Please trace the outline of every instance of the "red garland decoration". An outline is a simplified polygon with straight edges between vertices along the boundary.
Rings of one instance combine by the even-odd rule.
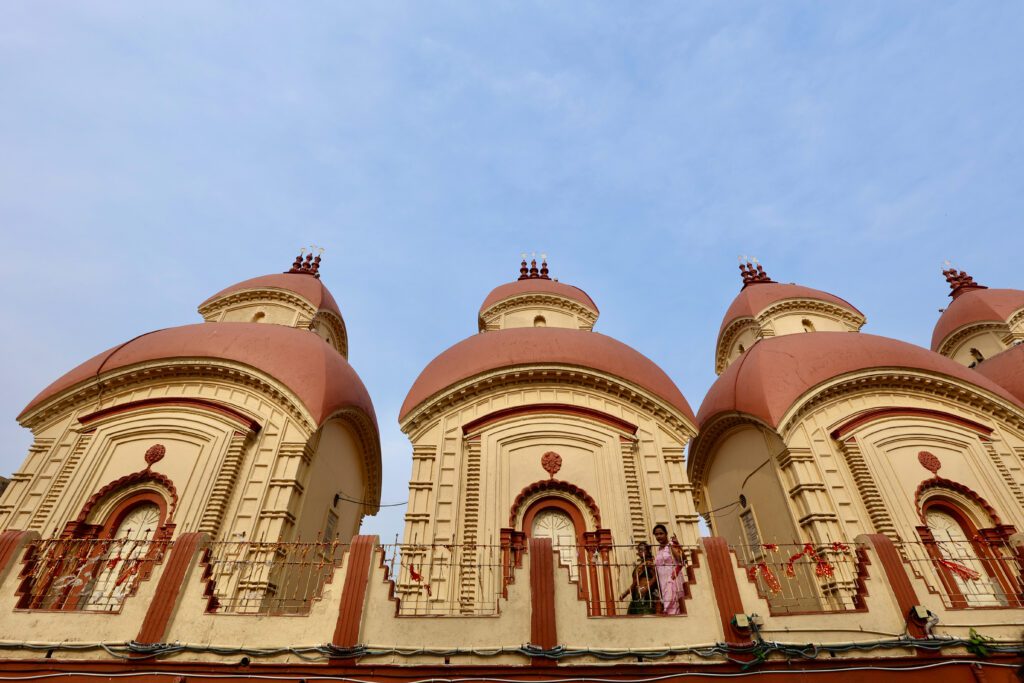
[[[794,563],[804,555],[815,562],[815,572],[816,576],[824,578],[830,578],[834,577],[834,567],[826,558],[819,556],[811,543],[806,543],[800,552],[790,557],[787,562],[785,572],[788,577],[795,577]],[[845,553],[849,552],[849,547],[845,544],[838,542],[831,543],[831,551]]]
[[[414,564],[410,563],[409,568],[410,577],[416,582],[421,584],[424,586],[426,593],[428,597],[432,597],[431,589],[429,583],[424,583],[422,575],[418,572],[417,572]]]
[[[767,586],[772,593],[776,594],[781,592],[781,585],[777,577],[774,572],[766,562],[761,562],[750,566],[747,570],[747,576],[750,581],[755,581],[758,573],[763,577]]]
[[[963,580],[977,581],[980,577],[980,573],[961,564],[947,559],[940,559],[939,562],[942,566],[956,574]]]

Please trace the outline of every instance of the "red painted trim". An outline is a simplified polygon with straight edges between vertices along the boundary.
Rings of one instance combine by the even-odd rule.
[[[985,499],[967,485],[937,476],[925,480],[918,486],[915,492],[915,503],[917,504],[921,521],[926,524],[925,519],[925,508],[930,501],[925,501],[926,505],[922,505],[921,498],[925,491],[936,489],[940,490],[944,489],[960,493],[968,498],[981,507],[990,518],[994,526],[999,526],[1003,523],[995,510]],[[955,506],[950,506],[950,509],[955,509]],[[957,509],[957,517],[960,511]]]
[[[120,502],[110,514],[100,530],[98,538],[107,539],[113,538],[120,524],[131,510],[138,505],[145,503],[154,503],[160,511],[160,518],[153,535],[153,540],[160,540],[160,532],[166,520],[167,512],[167,501],[161,496],[155,492],[149,491],[142,491]]]
[[[892,541],[886,536],[882,534],[867,534],[868,538],[885,572],[890,587],[893,593],[900,611],[907,623],[907,632],[913,637],[920,638],[927,637],[923,626],[910,618],[909,613],[912,607],[921,603],[911,583],[902,560]]]
[[[78,418],[81,424],[85,425],[115,414],[137,410],[159,405],[163,406],[172,405],[192,407],[218,413],[232,419],[253,432],[258,432],[262,426],[252,418],[228,406],[208,400],[195,398],[149,398],[135,401],[102,409]]]
[[[529,543],[531,599],[531,644],[543,649],[553,649],[557,644],[554,586],[554,552],[550,538],[530,538]],[[532,660],[538,664],[548,664],[543,660],[539,658]]]
[[[993,553],[987,536],[994,536],[1000,540],[1002,525],[997,521],[994,529],[978,529],[967,513],[952,501],[942,498],[933,498],[924,502],[920,509],[921,518],[924,525],[917,529],[929,555],[938,570],[940,579],[949,595],[953,609],[969,609],[969,604],[948,568],[943,563],[942,554],[927,523],[927,512],[931,509],[935,509],[952,517],[960,527],[987,575],[999,582],[1009,603],[1008,607],[1020,607],[1020,593],[1014,571],[1006,566],[1006,559],[998,553]]]
[[[193,563],[197,562],[210,537],[204,533],[186,533],[179,537],[174,544],[139,632],[135,640],[140,643],[150,644],[163,642],[168,625],[183,591],[185,575]]]
[[[14,564],[19,550],[23,547],[26,542],[32,538],[38,538],[38,533],[19,530],[7,530],[0,533],[0,580],[6,575],[8,567]]]
[[[718,537],[704,537],[702,541],[707,558],[708,566],[722,627],[724,639],[729,642],[751,643],[750,635],[736,629],[732,624],[733,615],[746,613],[740,595],[731,553],[725,539]]]
[[[865,424],[882,418],[906,416],[930,418],[947,422],[970,429],[986,436],[992,433],[993,429],[974,421],[947,413],[931,409],[907,407],[889,407],[865,411],[855,416],[832,431],[830,436],[834,439],[840,439],[849,432]]]
[[[155,482],[165,488],[170,496],[170,503],[158,503],[161,507],[162,512],[166,512],[165,520],[172,517],[178,501],[177,492],[172,480],[164,475],[153,471],[148,466],[146,469],[124,476],[107,484],[90,497],[75,520],[75,524],[84,524],[90,512],[100,501],[121,489],[133,484],[144,482]]]
[[[367,587],[370,577],[371,560],[375,549],[379,544],[377,536],[359,535],[354,537],[348,553],[345,582],[343,587],[338,619],[332,642],[336,647],[351,648],[358,644]]]
[[[590,408],[565,404],[543,403],[511,407],[498,410],[473,420],[463,426],[463,433],[468,434],[499,421],[521,416],[545,413],[553,413],[585,418],[600,422],[631,434],[637,434],[638,426],[607,413]]]
[[[533,494],[544,491],[561,492],[566,493],[586,504],[594,519],[595,527],[600,527],[601,523],[600,511],[596,503],[586,490],[568,482],[551,478],[547,480],[540,480],[523,488],[514,501],[510,510],[509,526],[514,527],[520,509],[526,499]],[[577,527],[580,532],[586,529],[585,524],[581,524]],[[553,496],[544,500],[552,500],[558,497]],[[523,531],[527,531],[525,523]]]
[[[262,661],[256,658],[243,668],[234,661],[184,661],[179,657],[161,659],[158,666],[145,662],[104,659],[47,659],[44,670],[69,683],[96,683],[97,678],[110,678],[120,675],[126,683],[182,683],[181,678],[209,683],[214,680],[224,683],[252,683],[254,677],[316,680],[323,676],[350,677],[382,683],[413,683],[424,680],[444,681],[460,676],[476,679],[486,677],[533,683],[548,676],[549,671],[530,668],[517,664],[466,664],[453,656],[451,665],[400,662],[392,664],[357,665]],[[814,660],[770,659],[758,664],[756,671],[772,674],[750,680],[781,683],[858,680],[845,668],[870,665],[876,669],[859,672],[859,677],[875,683],[976,683],[978,664],[957,656],[928,654],[921,657],[892,656],[888,657],[871,656],[828,658],[820,656]],[[641,663],[622,658],[611,664],[572,664],[572,677],[587,680],[599,679],[624,683],[649,678],[680,678],[684,675],[705,681],[724,674],[750,675],[749,666],[742,661],[686,662],[661,663],[646,661]],[[0,670],[14,678],[38,676],[42,668],[38,656],[19,660],[5,659],[0,663]],[[1007,683],[1015,681],[1014,668],[983,668],[985,680]],[[989,662],[1021,666],[1024,660],[1020,655],[993,655]],[[561,678],[565,671],[548,665],[550,672]],[[927,664],[941,665],[933,668],[920,668]]]
[[[523,515],[522,534],[529,540],[535,515],[546,509],[556,508],[569,515],[573,523],[576,539],[577,555],[577,565],[581,568],[588,564],[585,547],[585,539],[587,534],[585,521],[582,514],[578,508],[570,502],[562,498],[554,497],[544,497],[533,502]],[[596,586],[596,578],[588,581],[587,574],[581,570],[578,585],[578,598],[582,600],[588,600],[589,586]],[[595,615],[600,613],[591,611],[591,615]],[[595,605],[590,605],[593,611]]]

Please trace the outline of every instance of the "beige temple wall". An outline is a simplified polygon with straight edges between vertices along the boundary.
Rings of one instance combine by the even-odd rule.
[[[597,318],[597,314],[574,301],[550,294],[531,293],[511,297],[493,304],[481,313],[481,331],[490,331],[513,328],[542,326],[584,330],[592,330]]]
[[[751,320],[749,326],[744,327],[732,340],[725,356],[725,363],[717,369],[719,374],[724,371],[726,367],[736,360],[760,338],[759,331],[755,323]]]
[[[330,642],[341,619],[358,618],[356,642],[372,649],[398,649],[411,653],[424,650],[462,650],[450,657],[453,665],[528,665],[526,657],[510,653],[491,657],[476,653],[503,647],[512,650],[532,641],[532,617],[547,599],[553,609],[558,643],[569,648],[654,651],[713,644],[735,639],[735,634],[723,632],[722,600],[718,597],[707,551],[700,552],[685,616],[590,616],[565,570],[554,567],[553,594],[534,601],[530,553],[526,553],[495,615],[484,617],[432,617],[398,616],[378,551],[372,552],[363,601],[352,610],[345,607],[346,578],[355,565],[349,552],[306,616],[208,614],[200,552],[194,552],[179,585],[180,593],[169,614],[163,642],[210,648],[275,648],[266,656],[252,655],[254,662],[309,663],[279,647],[315,646]],[[866,610],[832,613],[775,615],[731,555],[726,568],[737,585],[739,601],[734,610],[763,617],[760,633],[766,639],[800,646],[905,639],[906,615],[888,582],[884,564],[869,538],[856,539],[866,555]],[[0,569],[0,633],[9,659],[38,660],[49,658],[45,645],[104,643],[121,645],[134,639],[156,598],[157,586],[170,561],[168,556],[117,613],[15,610],[19,561]],[[1017,642],[1024,608],[952,610],[943,607],[926,582],[910,573],[908,579],[922,604],[941,618],[934,630],[935,636],[969,638],[971,628],[978,628],[986,637]],[[421,652],[407,656],[383,654],[360,658],[360,664],[441,665],[444,655]],[[187,651],[162,656],[166,662],[206,661],[238,667],[239,652]],[[54,659],[113,660],[114,656],[99,648],[91,650],[54,650]],[[712,665],[723,663],[723,656],[707,660],[680,653],[651,663],[681,661]],[[913,657],[914,649],[888,648],[868,652],[869,657]],[[617,663],[586,656],[564,660],[563,666],[597,663]],[[835,658],[864,658],[865,651],[835,652]],[[946,657],[966,654],[963,647],[944,649]],[[17,643],[34,643],[38,647],[18,649]]]
[[[350,501],[366,501],[370,496],[358,439],[341,420],[335,419],[327,422],[313,439],[317,442],[312,455],[308,483],[302,495],[302,505],[296,526],[297,536],[305,540],[313,540],[324,533],[330,512],[336,515],[336,537],[347,540],[358,533],[365,506]],[[341,499],[335,505],[334,498],[337,493],[349,500]],[[324,540],[334,540],[325,536]]]
[[[737,544],[747,544],[749,539],[743,524],[743,515],[752,514],[762,543],[786,543],[803,540],[793,516],[793,511],[781,483],[776,456],[783,448],[778,436],[770,433],[764,427],[745,424],[728,431],[720,441],[707,475],[706,498],[709,502],[705,510],[725,509],[710,514],[712,534],[726,538]],[[724,507],[739,500],[740,495],[746,496],[746,509],[740,504]]]
[[[923,450],[936,454],[942,462],[940,476],[969,486],[994,507],[1005,523],[1021,527],[1024,522],[1024,469],[1024,432],[1012,423],[1024,416],[1009,412],[1010,419],[997,417],[983,407],[986,402],[969,403],[902,387],[890,387],[871,391],[861,391],[827,402],[799,418],[785,434],[789,448],[810,451],[819,463],[826,489],[831,492],[839,522],[849,539],[860,533],[886,532],[904,539],[917,539],[915,528],[921,524],[914,498],[918,484],[933,476],[918,463],[918,453]],[[919,416],[885,418],[869,422],[845,435],[839,443],[829,433],[861,411],[894,406],[930,410],[976,422],[994,430],[988,438],[976,431],[948,421]]]
[[[580,329],[580,324],[578,318],[565,311],[552,307],[531,306],[515,310],[510,310],[501,315],[499,325],[503,329],[515,327],[530,327],[539,326],[558,327],[574,329]]]
[[[471,543],[492,545],[500,543],[500,529],[508,527],[511,507],[525,486],[551,478],[541,465],[541,455],[555,450],[562,458],[562,469],[553,477],[584,489],[595,501],[601,516],[601,526],[610,530],[615,544],[627,545],[649,538],[652,525],[659,522],[667,524],[684,544],[695,544],[699,534],[691,489],[684,470],[683,451],[691,433],[614,396],[580,386],[514,384],[489,391],[481,397],[458,404],[410,433],[414,457],[403,543],[440,546]],[[553,404],[592,409],[638,426],[636,436],[590,416],[551,412],[515,415],[465,435],[464,425],[503,409],[536,404]],[[437,599],[468,589],[447,583],[441,575],[432,578]],[[569,499],[579,508],[588,526],[584,531],[596,530],[587,505],[576,496],[555,492],[555,496]],[[515,521],[518,531],[528,500]],[[430,567],[429,559],[420,556],[419,562]]]
[[[78,398],[67,404],[61,397],[25,417],[35,437],[27,458],[0,499],[0,529],[18,528],[50,535],[75,518],[93,493],[122,476],[144,469],[143,452],[156,442],[167,446],[166,456],[151,469],[172,479],[180,499],[174,516],[175,532],[202,531],[227,540],[291,539],[300,525],[313,536],[325,512],[318,509],[316,522],[298,522],[304,492],[312,481],[336,477],[342,462],[351,463],[354,444],[331,434],[323,448],[342,448],[341,459],[314,458],[310,442],[315,427],[304,407],[285,387],[245,366],[220,361],[202,360],[203,367],[219,366],[222,371],[197,371],[185,361],[140,366],[105,378],[103,395],[67,393]],[[173,400],[205,399],[235,409],[261,425],[255,434],[239,421],[214,411]],[[111,408],[146,400],[171,401],[115,413],[84,426],[78,418]],[[338,528],[350,531],[357,525],[349,514]],[[365,478],[365,466],[360,460],[358,472]],[[352,484],[339,482],[339,490]],[[362,491],[353,498],[364,499]]]
[[[922,525],[914,496],[919,483],[933,476],[918,463],[918,453],[923,450],[936,454],[943,463],[939,475],[970,487],[994,507],[1004,523],[1024,529],[1024,418],[1014,406],[993,398],[981,398],[973,388],[958,400],[960,387],[951,385],[948,396],[934,388],[951,383],[922,375],[920,383],[908,378],[909,371],[893,382],[867,388],[857,384],[858,376],[849,376],[818,387],[797,401],[781,422],[780,432],[785,446],[774,458],[773,466],[779,477],[753,476],[743,489],[749,500],[777,500],[788,508],[789,518],[797,520],[797,539],[820,542],[852,538],[865,533],[885,533],[894,538],[917,540],[916,526]],[[707,498],[701,509],[712,509],[735,501],[735,482],[752,469],[744,460],[746,448],[758,448],[753,442],[745,446],[731,431],[708,448],[709,473],[703,483]],[[861,413],[883,408],[906,408],[937,412],[975,422],[994,430],[989,436],[949,420],[931,418],[925,415],[893,416],[870,421],[835,440],[831,432]],[[744,542],[738,523],[726,522],[715,528],[731,542]],[[757,509],[765,503],[753,503],[761,527],[766,516]],[[835,386],[848,381],[853,390],[835,390]]]
[[[988,359],[1007,349],[1009,345],[1004,324],[979,326],[973,331],[969,329],[956,332],[943,344],[940,350],[943,354],[968,367],[978,361],[970,351],[975,349],[982,354],[984,359]]]

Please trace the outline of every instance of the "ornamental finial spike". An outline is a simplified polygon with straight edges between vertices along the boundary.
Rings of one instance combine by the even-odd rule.
[[[752,284],[773,283],[774,281],[768,276],[763,267],[756,258],[750,257],[741,257],[741,261],[739,265],[744,289]]]
[[[954,299],[960,295],[967,291],[978,289],[987,289],[987,287],[977,284],[971,276],[962,270],[957,270],[954,266],[943,269],[942,273],[949,284],[951,289],[949,296]],[[945,264],[949,265],[948,260]]]

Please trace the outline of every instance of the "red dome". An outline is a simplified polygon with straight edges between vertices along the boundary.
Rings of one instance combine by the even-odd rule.
[[[413,384],[402,406],[399,419],[404,420],[415,408],[434,395],[466,379],[495,369],[542,364],[560,364],[592,369],[613,375],[647,390],[672,406],[692,422],[694,418],[691,408],[675,384],[654,362],[630,347],[610,337],[593,332],[558,328],[514,328],[475,335],[449,348],[431,361]]]
[[[595,313],[599,313],[599,309],[590,297],[582,289],[552,280],[540,278],[530,278],[500,285],[490,292],[481,306],[480,311],[481,315],[488,309],[499,302],[515,296],[538,293],[547,293],[574,301],[591,310]]]
[[[284,290],[295,294],[307,300],[315,309],[328,311],[342,318],[338,305],[329,291],[320,279],[307,274],[280,273],[262,276],[243,281],[228,287],[210,297],[200,305],[200,309],[218,299],[233,293],[246,290],[271,289]]]
[[[754,344],[721,375],[708,392],[698,413],[698,424],[702,428],[716,415],[727,412],[742,412],[760,419],[775,428],[794,402],[813,387],[841,375],[871,368],[903,368],[921,370],[951,377],[974,385],[1022,407],[1023,403],[993,381],[947,358],[917,346],[893,339],[860,333],[830,332],[815,332],[762,339]]]
[[[979,373],[1004,388],[1016,397],[1020,402],[1024,403],[1024,344],[1018,344],[1009,349],[978,364],[975,369]]]
[[[730,306],[725,315],[719,331],[719,337],[730,324],[739,318],[754,318],[770,306],[780,301],[791,299],[809,299],[827,302],[851,311],[863,317],[862,313],[849,302],[826,292],[794,284],[786,284],[771,282],[762,282],[748,285],[739,293]]]
[[[992,322],[1006,323],[1013,314],[1024,307],[1024,290],[1008,289],[991,289],[979,288],[963,291],[953,299],[939,318],[933,332],[931,347],[933,351],[937,351],[944,340],[959,328],[973,323]]]
[[[318,425],[338,410],[344,408],[359,408],[377,426],[371,398],[357,373],[341,355],[314,333],[283,326],[254,323],[201,323],[150,332],[95,356],[52,383],[31,401],[21,413],[20,417],[66,390],[111,371],[150,361],[183,358],[213,358],[237,362],[254,368],[278,380],[296,394]]]

